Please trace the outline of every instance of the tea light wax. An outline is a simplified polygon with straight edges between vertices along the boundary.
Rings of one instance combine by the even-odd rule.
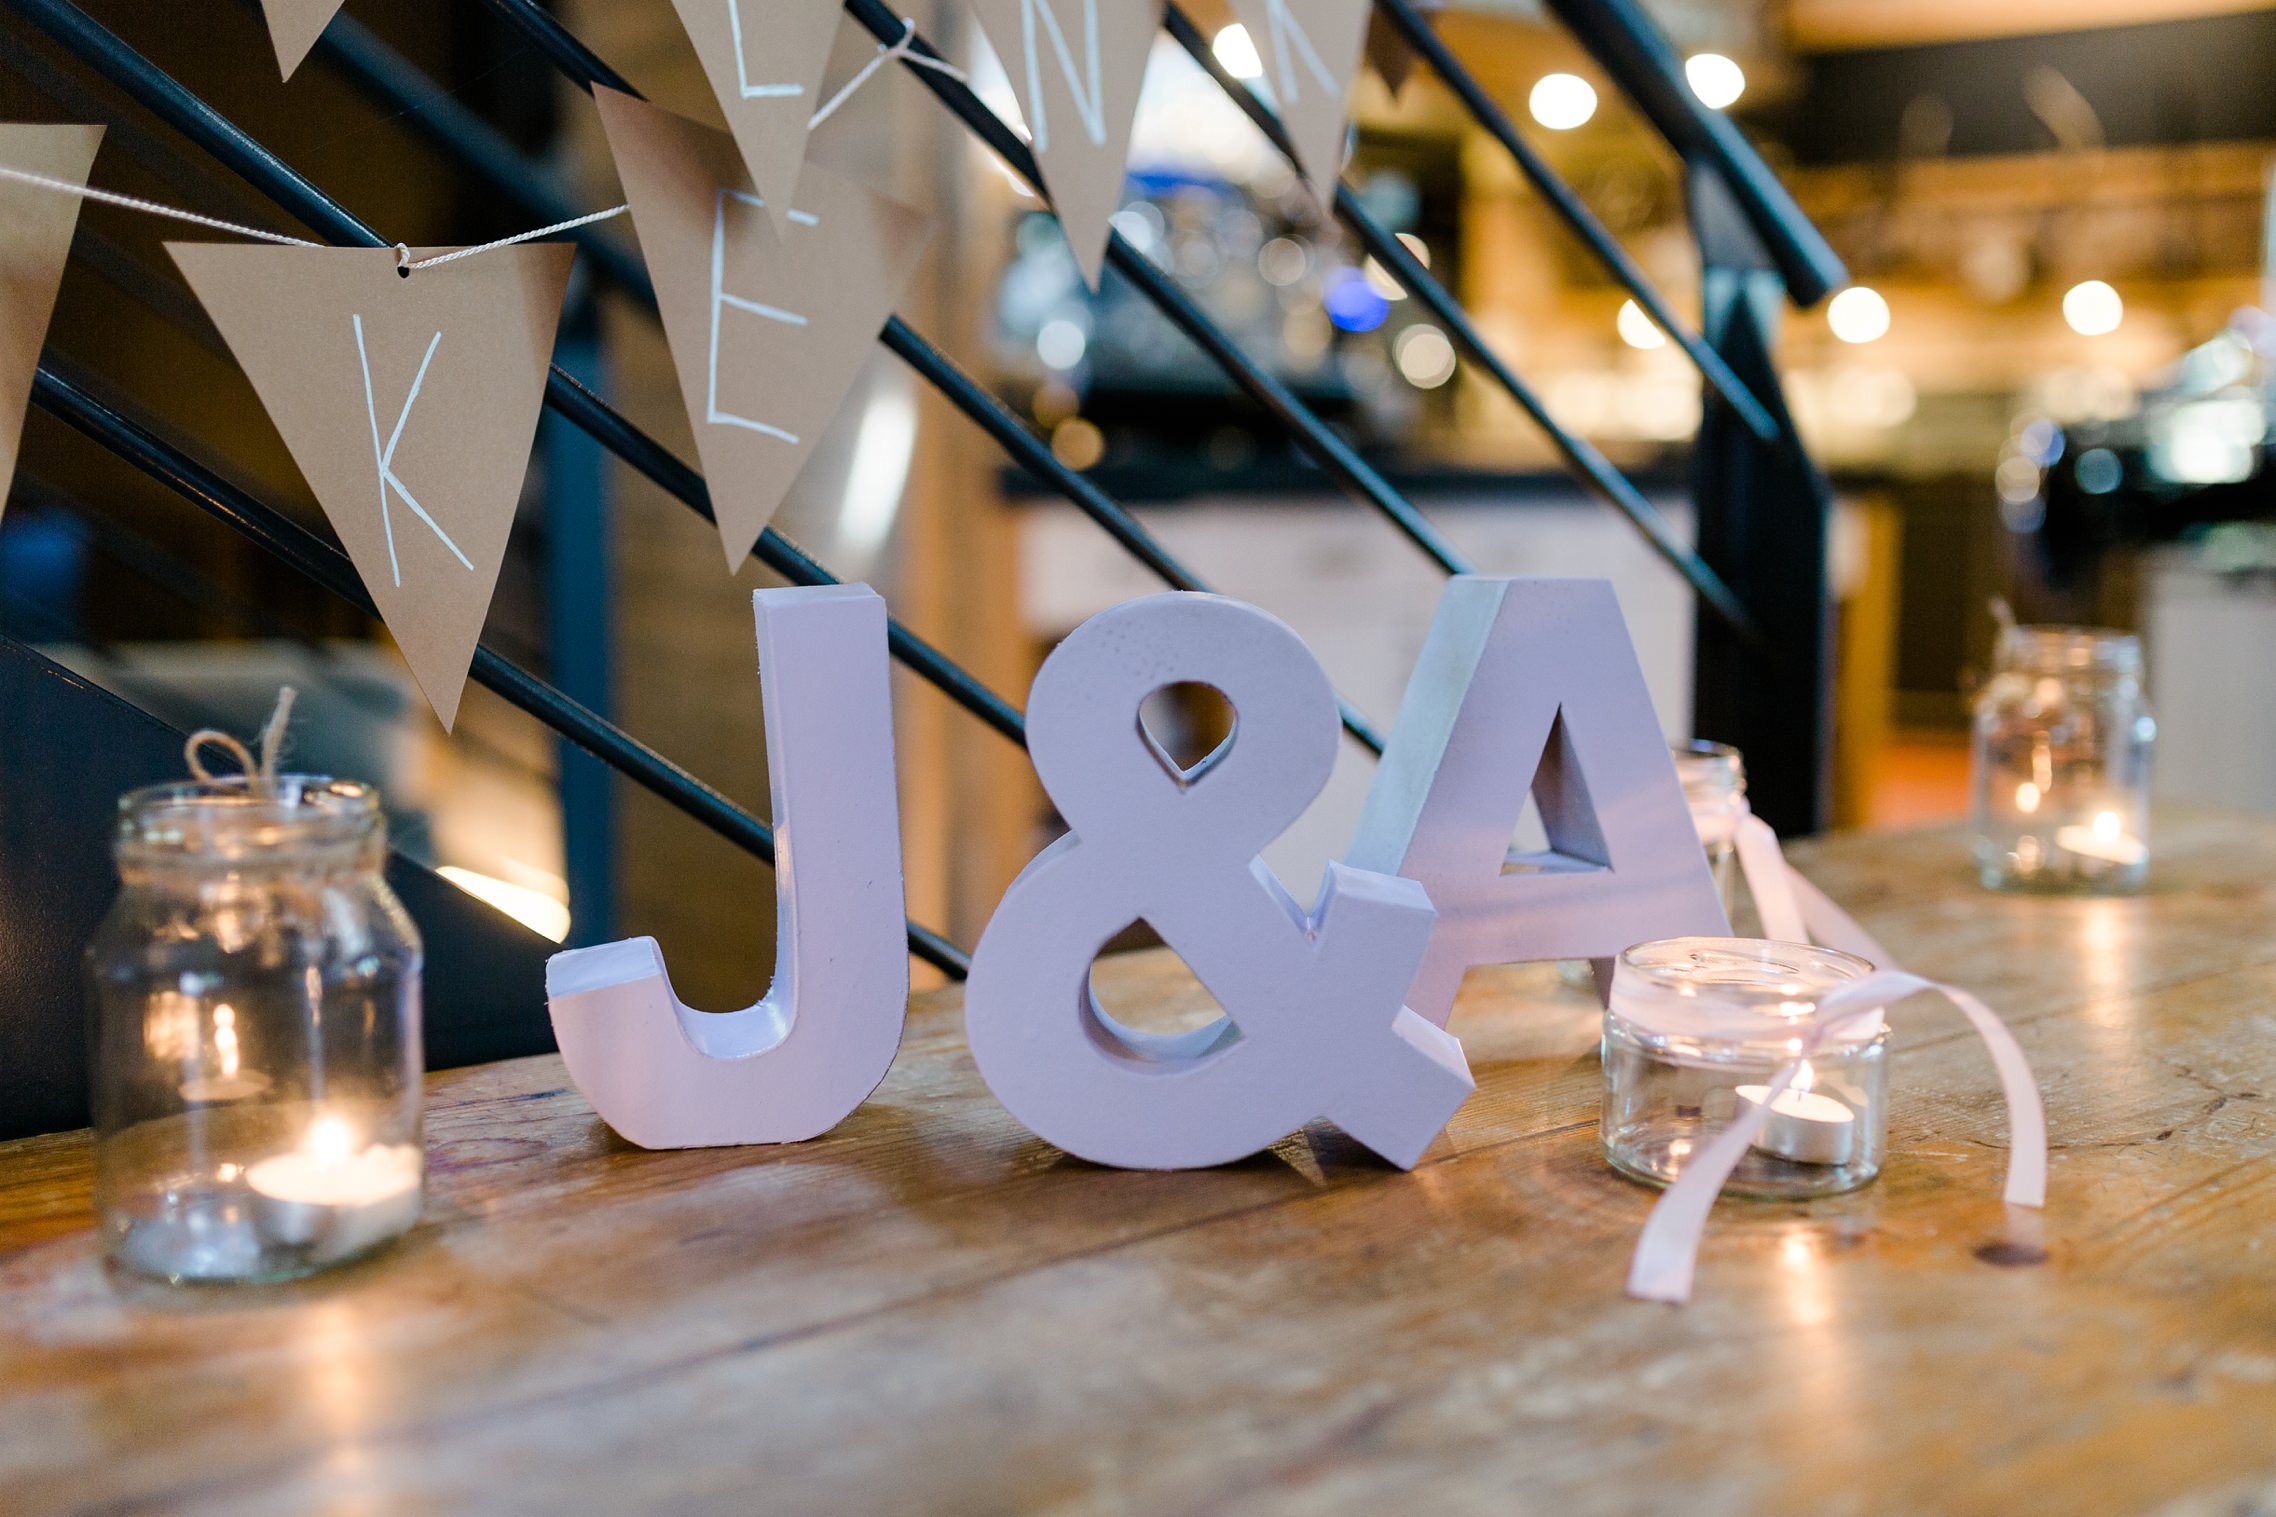
[[[2095,816],[2091,825],[2067,824],[2057,829],[2054,840],[2059,848],[2081,857],[2128,868],[2141,864],[2148,858],[2148,848],[2146,842],[2125,833],[2120,815],[2114,811],[2103,811]]]
[[[1857,1115],[1841,1100],[1804,1088],[1789,1088],[1777,1096],[1752,1144],[1754,1148],[1797,1163],[1833,1165],[1849,1161]],[[1770,1094],[1768,1085],[1739,1085],[1734,1092],[1746,1108],[1762,1107]]]
[[[354,1135],[342,1118],[327,1116],[313,1123],[302,1149],[255,1162],[246,1172],[246,1183],[252,1193],[257,1227],[273,1241],[295,1247],[315,1246],[328,1255],[348,1255],[405,1229],[416,1216],[421,1198],[422,1154],[415,1145],[372,1144],[356,1148]]]

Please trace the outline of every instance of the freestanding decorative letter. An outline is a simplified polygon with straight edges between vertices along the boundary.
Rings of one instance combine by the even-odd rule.
[[[1406,997],[1408,1006],[1444,1027],[1463,976],[1474,965],[1571,958],[1606,961],[1640,941],[1686,935],[1728,935],[1729,928],[1610,584],[1604,580],[1458,576],[1446,585],[1347,859],[1359,868],[1396,872],[1423,883],[1439,913],[1428,954]],[[1511,843],[1530,788],[1551,844],[1546,854],[1516,856]]]
[[[1333,693],[1321,668],[1292,631],[1262,610],[1214,595],[1169,593],[1127,602],[1094,616],[1060,645],[1036,676],[1028,711],[1029,748],[1038,776],[1072,830],[1038,855],[1009,888],[975,953],[965,997],[970,1048],[993,1092],[1032,1131],[1074,1154],[1103,1164],[1167,1170],[1236,1161],[1322,1115],[1393,1163],[1411,1168],[1473,1087],[1459,1043],[1399,1004],[1431,932],[1432,908],[1414,882],[1331,864],[1317,910],[1307,915],[1256,855],[1299,815],[1327,782],[1339,736]],[[1100,949],[1123,928],[1143,918],[1177,950],[1228,1013],[1209,1026],[1179,1035],[1146,1034],[1114,1023],[1092,997],[1087,974]],[[1141,725],[1141,702],[1164,685],[1192,681],[1216,687],[1235,708],[1235,735],[1190,770],[1179,769]]]
[[[799,1141],[826,1132],[852,1112],[881,1082],[898,1048],[909,986],[883,601],[865,585],[762,590],[754,594],[776,846],[778,966],[766,998],[745,1010],[720,1014],[693,1011],[673,995],[658,943],[647,936],[555,955],[548,965],[547,987],[554,1030],[572,1079],[609,1126],[644,1148],[667,1148]]]

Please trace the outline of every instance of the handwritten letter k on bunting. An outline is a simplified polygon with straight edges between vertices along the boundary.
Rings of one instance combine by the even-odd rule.
[[[503,559],[543,398],[547,367],[574,251],[569,244],[526,244],[400,277],[395,250],[174,244],[169,250],[255,388],[445,728],[452,724]],[[415,259],[450,250],[418,249]]]

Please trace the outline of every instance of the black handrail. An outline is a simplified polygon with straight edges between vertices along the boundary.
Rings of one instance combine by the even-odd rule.
[[[1695,328],[1681,320],[1649,277],[1576,192],[1518,132],[1512,120],[1453,53],[1412,0],[1375,0],[1375,7],[1461,102],[1478,124],[1494,137],[1562,223],[1586,245],[1654,323],[1673,339],[1715,391],[1727,401],[1756,435],[1767,441],[1775,437],[1778,424],[1761,402]]]
[[[1445,324],[1472,360],[1484,368],[1549,438],[1575,476],[1636,526],[1656,553],[1687,582],[1700,598],[1742,637],[1751,641],[1759,636],[1743,603],[1696,551],[1679,539],[1662,515],[1595,446],[1557,422],[1534,389],[1486,342],[1464,308],[1411,250],[1376,219],[1358,195],[1338,179],[1333,209],[1376,261]],[[1169,5],[1164,22],[1170,35],[1219,85],[1292,165],[1297,165],[1292,144],[1278,118],[1253,91],[1227,71],[1197,27],[1176,4]],[[1744,385],[1735,385],[1747,404],[1733,408],[1744,420],[1751,408],[1776,436],[1776,424]]]
[[[32,400],[133,466],[247,536],[294,569],[371,616],[378,610],[345,554],[195,458],[117,400],[97,397],[89,380],[66,372],[57,361],[44,358],[35,375]],[[470,672],[474,679],[748,853],[771,865],[775,855],[772,828],[684,769],[488,647],[477,644]],[[905,924],[911,952],[958,979],[969,971],[969,957],[934,931],[912,921]]]
[[[1633,0],[1545,0],[1549,8],[1600,63],[1662,136],[1695,169],[1703,163],[1720,175],[1781,276],[1790,298],[1805,309],[1848,281],[1842,261],[1774,173],[1723,112],[1708,109],[1687,85],[1681,60],[1663,34]]]

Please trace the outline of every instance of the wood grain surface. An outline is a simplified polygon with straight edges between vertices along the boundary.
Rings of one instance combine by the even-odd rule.
[[[386,1256],[295,1287],[173,1291],[108,1275],[92,1248],[84,1133],[0,1145],[0,1513],[1314,1513],[2271,1513],[2276,1493],[2276,824],[2203,816],[2164,823],[2153,890],[2119,901],[1997,897],[1974,888],[1951,832],[1852,838],[1795,857],[1916,971],[1969,983],[2011,1019],[2044,1080],[2054,1146],[2048,1211],[2010,1214],[1998,1200],[2005,1142],[1991,1068],[1955,1013],[1925,999],[1898,1009],[1890,1165],[1876,1187],[1816,1204],[1724,1203],[1714,1214],[1695,1303],[1682,1310],[1624,1299],[1622,1270],[1653,1193],[1614,1176],[1597,1152],[1595,1012],[1542,967],[1474,974],[1453,1021],[1478,1073],[1478,1093],[1414,1174],[1393,1172],[1324,1127],[1233,1167],[1173,1175],[1110,1172],[1070,1160],[1024,1133],[985,1093],[963,1049],[954,990],[919,998],[898,1065],[875,1098],[828,1138],[784,1149],[644,1153],[612,1137],[546,1057],[445,1074],[430,1082],[431,1203],[416,1233]],[[1119,1008],[1190,1012],[1198,997],[1174,958],[1156,951],[1101,969]]]

